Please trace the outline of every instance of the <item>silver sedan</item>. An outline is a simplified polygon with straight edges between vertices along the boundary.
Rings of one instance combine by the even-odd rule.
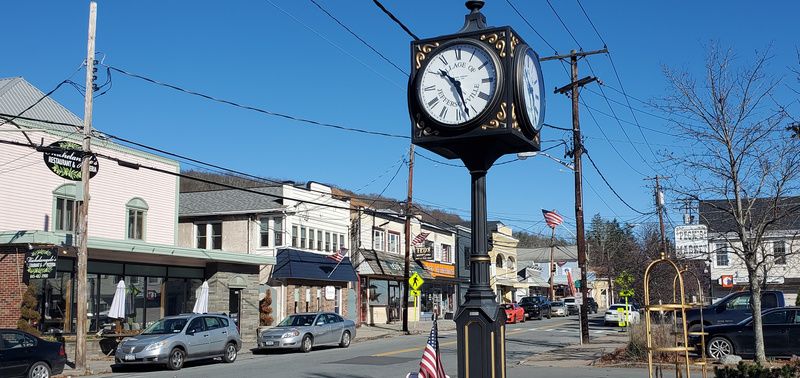
[[[304,352],[309,352],[314,346],[323,345],[338,345],[343,348],[347,348],[356,334],[355,323],[351,320],[345,319],[334,313],[302,313],[290,315],[273,328],[263,331],[258,337],[258,349],[298,349]]]

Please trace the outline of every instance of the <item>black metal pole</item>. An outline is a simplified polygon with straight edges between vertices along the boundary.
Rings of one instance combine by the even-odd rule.
[[[471,170],[471,227],[470,284],[465,296],[465,302],[456,316],[459,376],[480,377],[505,377],[505,316],[500,316],[500,309],[490,286],[489,268],[491,261],[488,252],[486,189],[486,179],[487,169]]]

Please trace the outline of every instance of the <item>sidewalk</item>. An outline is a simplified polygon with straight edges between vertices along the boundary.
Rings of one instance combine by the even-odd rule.
[[[367,325],[363,325],[356,330],[356,336],[353,340],[354,343],[397,336],[406,334],[402,330],[402,322],[395,322],[390,324],[383,324],[371,326]],[[428,334],[432,326],[432,321],[420,321],[418,322],[409,322],[408,326],[410,334]],[[439,331],[448,331],[455,330],[455,322],[452,320],[440,320],[438,322],[438,327]]]
[[[555,349],[542,353],[531,356],[520,362],[520,365],[544,367],[561,367],[592,366],[596,360],[602,356],[626,345],[628,341],[628,337],[627,333],[622,333],[618,335],[606,335],[592,338],[591,344],[583,345],[576,344]]]

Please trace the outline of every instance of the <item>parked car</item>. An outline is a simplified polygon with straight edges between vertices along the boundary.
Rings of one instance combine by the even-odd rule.
[[[768,357],[790,357],[796,354],[800,347],[800,307],[784,307],[766,310],[762,312],[763,330],[765,352]],[[735,324],[714,325],[703,328],[707,335],[705,339],[707,356],[716,359],[720,359],[725,356],[733,354],[748,358],[753,357],[755,353],[753,324],[752,317],[749,317]],[[699,350],[701,340],[699,336],[690,336],[689,344]]]
[[[63,371],[66,361],[66,355],[63,343],[47,341],[23,331],[11,329],[0,329],[0,377],[28,377],[45,378],[59,374]]]
[[[356,334],[355,324],[352,320],[344,319],[339,314],[323,312],[324,313],[301,313],[290,315],[273,328],[263,331],[258,337],[258,349],[280,349],[284,348],[297,349],[307,353],[311,351],[314,346],[325,345],[338,345],[343,348],[347,348]]]
[[[556,302],[551,302],[551,315],[554,316],[567,316],[567,308],[564,302],[560,301],[554,301]]]
[[[505,311],[506,317],[506,323],[510,323],[525,322],[525,312],[523,308],[516,303],[512,303],[510,304],[502,304],[501,307]]]
[[[587,297],[587,312],[597,314],[599,310],[598,307],[599,307],[597,303],[594,298],[589,297],[588,299]]]
[[[626,320],[630,323],[635,324],[639,322],[641,318],[641,314],[630,304],[612,304],[606,312],[604,316],[604,325],[609,326],[609,325],[614,326],[618,325],[620,320]],[[619,309],[624,309],[620,313]]]
[[[703,326],[731,324],[736,324],[751,316],[750,301],[750,292],[735,292],[701,309],[692,309],[686,311],[686,319],[687,325],[691,331],[698,331],[700,327],[700,315],[702,310]],[[762,310],[784,307],[785,305],[783,292],[779,291],[763,291],[761,301]]]
[[[580,309],[576,302],[576,299],[573,297],[567,297],[562,299],[565,304],[567,309],[567,314],[570,315],[576,315],[580,313]]]
[[[224,314],[184,314],[163,318],[148,327],[140,335],[124,338],[115,351],[115,360],[118,366],[136,364],[165,364],[169,370],[179,370],[188,361],[221,357],[224,363],[231,363],[236,360],[238,352],[242,346],[242,341],[234,321]]]
[[[531,319],[535,318],[540,320],[544,317],[551,318],[550,301],[545,296],[530,296],[521,298],[518,303],[524,310],[527,317]]]

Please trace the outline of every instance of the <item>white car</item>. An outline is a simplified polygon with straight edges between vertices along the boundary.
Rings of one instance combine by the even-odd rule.
[[[626,304],[612,304],[609,308],[605,313],[604,320],[604,324],[608,326],[609,325],[617,326],[620,320],[624,320],[627,315],[627,321],[633,324],[639,323],[641,314],[633,308],[632,305],[628,304],[626,309]]]

